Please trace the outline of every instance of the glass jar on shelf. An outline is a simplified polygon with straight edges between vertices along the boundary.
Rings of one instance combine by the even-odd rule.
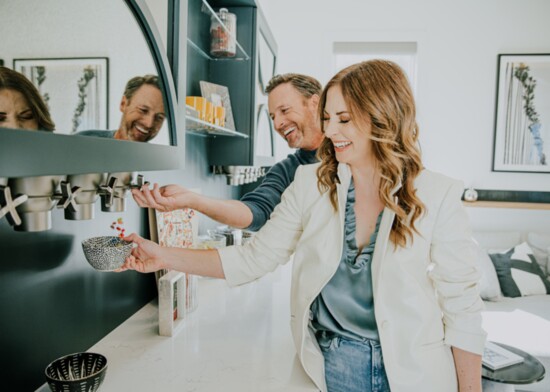
[[[211,37],[210,54],[215,57],[235,57],[236,53],[236,15],[230,12],[225,8],[221,8],[217,14],[211,16],[211,20],[210,33]]]

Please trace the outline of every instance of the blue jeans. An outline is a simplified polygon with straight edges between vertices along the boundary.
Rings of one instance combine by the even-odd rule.
[[[389,385],[384,366],[380,344],[376,340],[365,339],[362,341],[351,340],[338,335],[333,335],[329,338],[325,337],[318,339],[324,357],[325,369],[325,376],[328,392],[390,392]]]

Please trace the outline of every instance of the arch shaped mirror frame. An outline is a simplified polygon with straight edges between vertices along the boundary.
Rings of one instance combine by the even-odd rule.
[[[258,109],[256,127],[255,144],[256,142],[255,152],[256,156],[261,157],[272,158],[275,154],[275,143],[274,136],[275,132],[272,121],[269,114],[269,110],[266,104],[261,104]]]
[[[166,113],[171,142],[171,146],[83,136],[57,134],[6,128],[0,128],[0,177],[18,177],[109,172],[168,170],[183,168],[185,160],[185,120],[183,111],[178,109],[176,89],[169,62],[155,22],[144,0],[124,0],[144,35],[158,71],[159,79],[164,89],[167,109]],[[172,38],[177,46],[177,28]],[[185,78],[185,70],[179,70],[180,78]],[[179,79],[178,86],[185,86],[185,80]],[[185,20],[180,19],[180,23],[185,24]],[[184,60],[175,63],[185,64]]]
[[[268,95],[265,90],[271,78],[276,75],[278,46],[274,37],[270,29],[265,16],[261,8],[258,5],[257,9],[258,17],[258,36],[257,40],[258,62],[258,81],[262,94],[266,96]]]
[[[269,45],[263,31],[260,31],[260,33],[258,36],[258,72],[259,84],[261,88],[261,93],[267,96],[266,89],[268,84],[271,79],[275,74],[277,57],[273,50]]]

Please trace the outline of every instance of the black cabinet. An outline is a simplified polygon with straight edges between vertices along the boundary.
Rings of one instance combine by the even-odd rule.
[[[277,46],[264,16],[253,0],[214,0],[205,5],[203,0],[188,0],[187,92],[187,96],[201,96],[200,81],[202,80],[228,87],[236,130],[245,137],[216,135],[209,137],[208,148],[208,161],[211,165],[222,166],[271,166],[275,161],[274,140],[275,134],[267,108],[267,97],[264,92],[264,87],[275,71]],[[238,47],[236,58],[211,59],[208,54],[210,42],[210,17],[208,7],[217,12],[222,6],[237,16],[237,37]]]

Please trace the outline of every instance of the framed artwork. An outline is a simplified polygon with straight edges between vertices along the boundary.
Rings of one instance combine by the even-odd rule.
[[[183,321],[186,312],[185,305],[186,281],[186,274],[176,271],[170,271],[161,277],[158,282],[159,319],[159,335],[164,336],[175,336],[183,326]]]
[[[198,214],[193,210],[188,208],[167,212],[161,212],[149,207],[148,213],[150,236],[151,240],[162,246],[185,248],[192,248],[196,242],[198,234]],[[162,276],[168,272],[167,270],[162,270],[155,273],[157,282]],[[199,193],[199,190],[192,190]]]
[[[550,54],[499,54],[498,59],[498,72],[493,153],[493,171],[514,172],[550,173]]]
[[[182,321],[186,315],[197,308],[197,287],[198,283],[197,276],[176,271],[160,270],[155,273],[159,297],[159,335],[164,336],[173,336],[181,329]],[[194,247],[197,241],[199,220],[198,213],[192,209],[187,208],[166,212],[157,211],[149,207],[148,211],[150,234],[151,240],[164,247],[190,248]],[[201,190],[194,189],[197,194]]]
[[[155,211],[156,217],[158,240],[159,245],[166,247],[191,248],[196,240],[198,232],[198,217],[195,211],[188,208],[166,212]]]
[[[156,217],[158,240],[159,245],[165,247],[192,248],[196,242],[198,234],[198,215],[193,209],[187,208],[166,212],[155,211]],[[197,303],[196,293],[197,285],[197,276],[189,274],[184,274],[183,280],[185,281],[185,293],[183,294],[183,307],[187,313],[196,309]],[[175,307],[173,312],[177,312],[177,307]]]
[[[70,134],[83,130],[102,130],[109,128],[108,109],[108,79],[109,71],[107,57],[90,57],[88,58],[13,59],[13,66],[15,70],[25,75],[38,89],[50,111],[51,116],[55,123],[57,133]]]
[[[235,131],[236,129],[233,116],[228,87],[204,81],[200,81],[201,96],[211,101],[215,106],[223,106],[225,110],[225,128]]]

